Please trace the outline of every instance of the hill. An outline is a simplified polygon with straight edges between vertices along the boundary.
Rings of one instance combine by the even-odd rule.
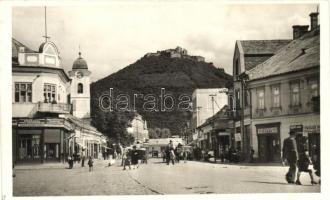
[[[179,97],[184,94],[191,96],[195,88],[213,88],[230,87],[232,83],[232,76],[225,73],[223,69],[218,69],[211,63],[202,62],[186,58],[177,58],[161,55],[159,56],[145,56],[134,63],[117,72],[106,77],[91,84],[91,112],[92,116],[96,116],[101,111],[99,107],[99,97],[105,93],[109,93],[109,89],[113,87],[113,94],[112,98],[116,98],[120,94],[126,94],[129,98],[129,103],[131,107],[135,102],[135,107],[138,113],[142,115],[144,119],[148,121],[148,128],[169,128],[172,134],[179,134],[184,126],[185,122],[190,119],[192,112],[179,110],[177,106],[179,102]],[[161,88],[165,88],[166,94],[173,95],[175,102],[173,111],[161,111],[161,100],[159,97],[161,94]],[[141,94],[145,96],[150,94],[157,98],[157,111],[146,111],[144,105],[147,101],[142,98],[136,98],[134,102],[134,94]],[[170,106],[172,101],[165,101],[165,105]],[[116,104],[112,102],[112,107]]]

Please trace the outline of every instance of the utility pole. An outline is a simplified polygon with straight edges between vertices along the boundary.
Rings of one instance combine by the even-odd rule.
[[[197,114],[197,123],[196,127],[198,127],[200,124],[201,126],[200,121],[200,110],[202,107],[201,106],[197,106],[196,108]]]
[[[214,97],[217,95],[215,94],[210,94],[209,96],[211,97],[212,105],[212,124],[211,139],[211,143],[214,154],[214,162],[216,162],[216,153],[217,151],[216,152],[217,144],[217,139],[214,132],[214,119],[215,121],[214,112],[214,100],[215,102]],[[214,144],[212,144],[212,135],[214,139],[214,143],[213,141]]]

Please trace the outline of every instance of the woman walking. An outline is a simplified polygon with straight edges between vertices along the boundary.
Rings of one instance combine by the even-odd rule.
[[[301,172],[305,172],[309,173],[312,185],[317,184],[314,180],[312,166],[312,162],[309,155],[307,147],[307,139],[303,138],[304,140],[303,144],[300,145],[300,151],[298,157],[298,170],[296,184],[298,185],[302,185],[300,181],[300,178]]]

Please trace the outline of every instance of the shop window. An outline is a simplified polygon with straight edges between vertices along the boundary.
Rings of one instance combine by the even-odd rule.
[[[319,96],[319,87],[318,80],[314,79],[315,80],[310,80],[309,82],[310,94],[311,98]]]
[[[262,109],[261,110],[265,108],[265,100],[264,93],[264,89],[262,88],[263,89],[258,89],[257,91],[258,105],[258,109]]]
[[[56,103],[56,85],[54,84],[44,84],[44,102],[47,103]]]
[[[300,87],[299,83],[292,83],[291,86],[291,104],[292,106],[296,106],[300,105],[300,90],[299,86]]]
[[[15,102],[23,103],[28,102],[32,102],[32,83],[15,83]]]
[[[272,86],[272,107],[275,108],[279,108],[280,106],[280,86],[278,85],[274,86]]]
[[[80,93],[83,93],[83,85],[84,84],[80,83],[78,85],[78,91],[76,92]]]

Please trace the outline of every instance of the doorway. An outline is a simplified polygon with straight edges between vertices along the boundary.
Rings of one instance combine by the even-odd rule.
[[[258,137],[259,155],[260,161],[265,162],[275,162],[280,161],[281,156],[280,153],[280,143],[279,138],[277,134],[266,134],[264,135],[259,135]]]

